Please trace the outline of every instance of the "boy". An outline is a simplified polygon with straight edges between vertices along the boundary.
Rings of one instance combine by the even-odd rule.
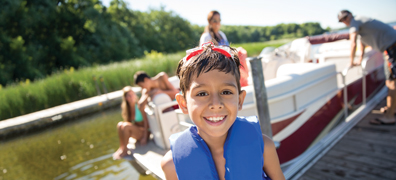
[[[153,98],[156,95],[161,93],[165,93],[166,94],[173,100],[175,99],[175,96],[179,91],[169,82],[167,74],[165,72],[161,72],[156,75],[156,76],[152,78],[149,76],[143,71],[139,71],[134,74],[135,84],[141,87],[142,89],[141,93],[141,97],[138,102],[138,107],[143,117],[143,121],[148,122],[147,116],[144,110],[149,98]],[[147,139],[148,133],[145,133],[144,138],[140,141],[141,145],[145,145],[147,143]],[[148,129],[148,125],[149,124],[145,123],[145,128]]]
[[[256,117],[237,117],[237,111],[241,109],[246,93],[241,88],[240,84],[239,59],[234,50],[224,46],[213,46],[213,43],[205,43],[201,48],[197,48],[187,51],[187,56],[180,61],[177,71],[180,82],[180,87],[183,94],[177,94],[176,99],[182,112],[189,115],[195,125],[183,132],[171,136],[171,149],[160,162],[167,180],[184,179],[270,179],[284,179],[274,144],[270,138],[262,134]]]

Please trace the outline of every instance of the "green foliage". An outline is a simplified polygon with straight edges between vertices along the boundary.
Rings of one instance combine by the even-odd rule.
[[[278,47],[292,41],[292,39],[283,39],[281,40],[270,41],[264,42],[244,43],[232,44],[230,44],[230,46],[235,47],[242,47],[247,51],[248,55],[248,57],[251,57],[258,56],[265,47],[270,47],[268,46],[274,47]]]
[[[228,39],[230,43],[238,43],[257,42],[272,41],[272,40],[296,38],[306,36],[321,34],[326,31],[322,28],[319,23],[310,22],[308,23],[304,23],[300,25],[295,23],[285,24],[279,24],[275,26],[266,26],[262,27],[258,26],[222,26],[221,30],[226,34]]]
[[[0,85],[5,86],[28,79],[33,81],[47,76],[61,69],[72,67],[77,68],[91,66],[97,64],[105,64],[143,56],[145,51],[176,52],[198,44],[199,35],[190,23],[172,12],[167,12],[163,9],[146,12],[148,13],[129,10],[123,0],[113,0],[109,8],[104,7],[99,0],[60,0],[55,3],[51,0],[5,0],[0,2],[0,57]]]
[[[152,9],[147,12],[134,11],[128,8],[126,3],[122,0],[112,0],[108,8],[102,5],[101,1],[95,0],[60,0],[55,3],[51,0],[2,0],[0,4],[0,49],[0,85],[5,86],[27,79],[34,81],[45,77],[60,69],[72,67],[76,68],[121,61],[126,59],[142,57],[145,51],[149,52],[154,51],[166,53],[176,52],[197,46],[204,27],[194,25],[171,11],[165,11],[163,7],[159,9]],[[286,38],[292,38],[323,33],[324,31],[318,23],[291,24],[280,24],[272,27],[244,26],[223,26],[222,29],[231,43],[261,42]]]
[[[106,85],[109,91],[117,90],[128,84],[132,84],[132,75],[134,71],[145,70],[151,75],[155,75],[162,70],[172,74],[178,60],[185,54],[165,55],[163,53],[179,52],[197,46],[204,27],[192,24],[171,11],[165,11],[163,7],[159,9],[152,9],[147,12],[134,11],[128,8],[126,3],[122,0],[112,0],[108,9],[98,0],[1,0],[0,6],[0,119],[9,118],[81,99],[94,96],[96,92],[92,79],[93,75],[104,77]],[[263,43],[270,40],[289,39],[311,35],[320,34],[324,32],[319,23],[310,23],[291,24],[261,27],[255,26],[222,26],[222,30],[226,35],[232,46],[242,46],[247,50],[249,56],[256,56],[265,46],[280,46],[283,42],[273,44]],[[121,62],[126,59],[132,59],[137,62]],[[239,45],[234,43],[243,43]]]
[[[9,86],[0,90],[0,120],[6,119],[51,107],[91,97],[96,95],[95,81],[93,79],[94,75],[97,80],[100,76],[103,77],[105,86],[108,91],[116,91],[127,85],[133,85],[133,74],[137,71],[142,70],[147,72],[150,76],[154,76],[159,72],[165,72],[170,75],[174,75],[178,61],[184,56],[184,52],[166,55],[154,51],[151,53],[147,53],[145,58],[113,63],[109,64],[86,68],[81,68],[76,72],[73,67],[53,74],[45,79],[33,82],[27,81]]]

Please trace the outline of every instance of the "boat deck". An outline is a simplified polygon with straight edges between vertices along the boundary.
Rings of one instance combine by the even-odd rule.
[[[318,179],[341,179],[396,179],[396,125],[373,125],[369,124],[370,120],[381,116],[379,109],[387,104],[384,98],[380,103],[357,124],[333,147],[310,168],[301,176],[297,179],[305,180]]]

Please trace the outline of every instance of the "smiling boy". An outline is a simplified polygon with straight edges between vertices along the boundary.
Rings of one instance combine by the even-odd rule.
[[[242,107],[246,93],[241,88],[239,80],[240,76],[239,68],[240,64],[238,56],[234,55],[236,50],[226,47],[215,46],[211,43],[206,43],[201,48],[197,48],[187,51],[187,56],[180,61],[177,72],[180,82],[180,87],[183,94],[177,94],[176,99],[183,113],[188,114],[195,125],[183,132],[171,136],[171,150],[164,157],[161,164],[167,180],[180,179],[275,179],[284,179],[274,144],[267,136],[262,135],[259,124],[256,117],[237,117],[237,113]]]

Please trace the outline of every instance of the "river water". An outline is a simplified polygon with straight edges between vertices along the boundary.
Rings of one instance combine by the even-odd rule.
[[[141,180],[153,180],[154,178],[150,176],[142,176],[125,160],[112,160],[112,153],[117,150],[119,143],[118,137],[116,129],[116,125],[121,119],[120,107],[92,114],[91,115],[59,125],[48,128],[37,133],[31,133],[9,140],[0,142],[0,180],[29,179],[37,179],[41,180],[46,179],[67,180],[76,179],[101,179],[116,180],[120,179]]]

